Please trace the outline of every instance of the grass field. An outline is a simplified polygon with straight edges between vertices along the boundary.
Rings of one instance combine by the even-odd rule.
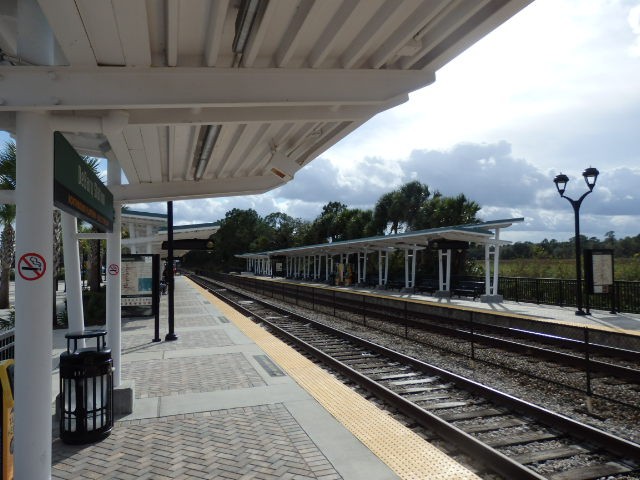
[[[500,275],[510,277],[551,278],[573,279],[576,276],[574,259],[518,259],[514,260],[500,260]],[[640,281],[640,258],[614,258],[614,272],[615,280]],[[484,268],[484,262],[480,261],[476,263],[480,268]]]

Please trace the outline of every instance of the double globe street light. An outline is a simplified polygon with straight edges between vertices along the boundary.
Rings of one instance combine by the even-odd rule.
[[[599,172],[596,168],[590,167],[585,170],[582,174],[589,189],[577,200],[572,199],[564,194],[569,178],[565,175],[561,173],[554,178],[554,182],[561,197],[567,199],[573,207],[575,220],[575,245],[576,267],[576,300],[577,308],[576,315],[586,315],[583,309],[582,303],[582,286],[581,249],[579,218],[579,210],[582,202],[586,196],[592,192],[595,186]]]

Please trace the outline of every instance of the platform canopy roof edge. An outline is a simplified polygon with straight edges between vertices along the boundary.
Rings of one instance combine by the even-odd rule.
[[[265,258],[285,256],[289,257],[319,255],[334,255],[361,252],[366,250],[371,252],[389,249],[423,249],[436,240],[460,241],[484,245],[506,245],[512,243],[509,241],[496,239],[495,230],[506,228],[514,224],[524,222],[524,217],[515,218],[436,228],[348,240],[275,250],[264,252],[237,254],[237,258]]]

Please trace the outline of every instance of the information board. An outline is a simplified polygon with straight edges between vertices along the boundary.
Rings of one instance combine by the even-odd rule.
[[[609,293],[614,283],[614,272],[613,251],[609,249],[587,249],[584,251],[585,269],[585,278],[587,282],[587,286],[589,293],[595,294],[600,293]]]
[[[154,315],[154,295],[156,295],[156,289],[154,287],[160,279],[154,278],[153,263],[153,254],[130,254],[128,255],[122,255],[121,272],[121,313],[122,317],[141,317]]]

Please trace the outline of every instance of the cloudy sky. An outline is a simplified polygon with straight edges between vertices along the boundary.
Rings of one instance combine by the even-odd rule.
[[[339,201],[353,207],[371,208],[380,195],[415,178],[446,195],[464,194],[482,206],[481,217],[486,220],[524,216],[525,222],[503,233],[506,240],[566,239],[573,236],[573,211],[567,201],[558,197],[552,178],[561,171],[571,178],[566,194],[578,198],[586,188],[580,172],[592,165],[601,171],[595,191],[584,201],[581,211],[582,234],[602,238],[607,231],[614,231],[617,237],[640,235],[640,0],[537,0],[438,72],[436,83],[411,94],[409,102],[377,116],[300,171],[291,183],[264,195],[221,199],[174,202],[176,224],[219,221],[230,208],[255,208],[261,216],[278,210],[300,218],[313,219],[328,201]],[[166,204],[138,204],[133,208],[164,213]]]

